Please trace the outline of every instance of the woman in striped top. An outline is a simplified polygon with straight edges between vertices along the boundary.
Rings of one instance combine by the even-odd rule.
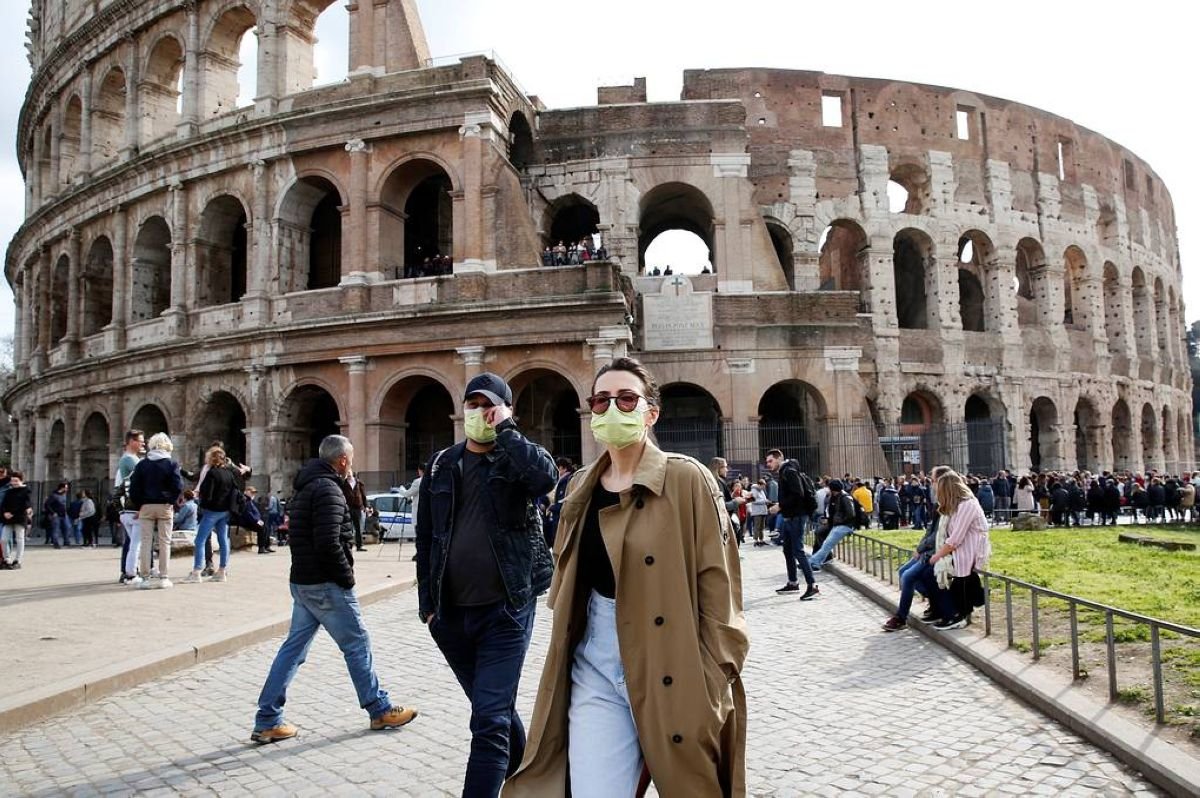
[[[953,554],[951,574],[956,580],[969,577],[975,571],[984,569],[990,553],[989,526],[980,504],[964,481],[961,475],[953,471],[949,471],[938,478],[936,485],[936,498],[939,513],[947,518],[947,534],[944,542],[930,559],[930,564],[935,564],[948,555]],[[969,622],[970,606],[959,606],[955,618],[935,625],[938,630],[964,628]]]

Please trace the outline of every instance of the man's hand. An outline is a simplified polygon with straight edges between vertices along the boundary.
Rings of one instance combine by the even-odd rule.
[[[742,496],[734,497],[734,501],[739,505],[743,505],[747,503],[747,499]]]
[[[493,428],[497,427],[502,421],[513,417],[513,411],[508,405],[500,405],[491,407],[484,411],[484,417],[488,425]]]

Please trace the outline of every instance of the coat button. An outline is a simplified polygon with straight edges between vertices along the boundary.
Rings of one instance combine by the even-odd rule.
[[[670,686],[673,682],[672,676],[667,675],[662,680],[663,685]]]
[[[653,565],[655,561],[654,556],[646,556],[644,561],[646,565]]]
[[[655,626],[660,626],[665,623],[665,619],[661,616],[657,616],[654,620]]]
[[[671,737],[673,742],[677,744],[682,743],[683,739],[681,735],[676,734]]]

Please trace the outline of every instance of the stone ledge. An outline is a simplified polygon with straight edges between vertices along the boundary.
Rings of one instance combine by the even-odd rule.
[[[1155,731],[1133,724],[1110,706],[1096,701],[1074,688],[1070,679],[1037,665],[1026,657],[967,631],[939,632],[924,624],[914,623],[908,627],[943,646],[1020,699],[1141,772],[1154,784],[1173,796],[1200,796],[1200,760],[1189,752],[1163,739]],[[843,564],[830,562],[824,570],[833,574],[845,584],[890,612],[895,612],[899,591]]]
[[[291,613],[276,614],[269,619],[198,639],[192,643],[142,655],[0,701],[0,734],[8,733],[48,717],[80,707],[109,695],[199,663],[206,662],[283,634],[289,627]],[[364,606],[388,599],[414,586],[415,579],[407,579],[369,589],[358,596],[360,605]]]

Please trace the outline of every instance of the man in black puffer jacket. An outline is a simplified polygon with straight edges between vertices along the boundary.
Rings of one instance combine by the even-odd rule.
[[[324,627],[342,651],[361,706],[369,713],[371,730],[399,728],[417,716],[416,710],[391,705],[387,692],[381,688],[373,665],[372,651],[354,590],[353,555],[353,529],[341,482],[352,466],[353,448],[348,438],[331,434],[320,443],[319,458],[306,464],[294,480],[294,496],[289,503],[291,568],[290,587],[294,603],[289,635],[277,654],[261,692],[251,741],[268,744],[297,735],[297,727],[284,722],[283,715],[287,687],[305,657],[317,630]]]

